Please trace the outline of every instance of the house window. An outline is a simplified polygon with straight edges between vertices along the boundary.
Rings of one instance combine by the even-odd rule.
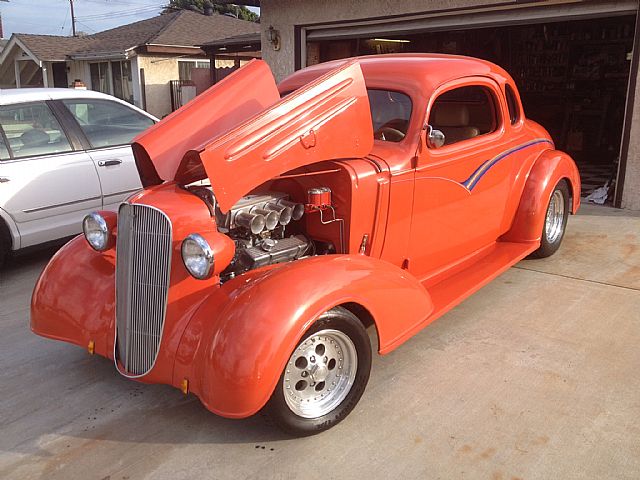
[[[192,80],[191,73],[192,68],[209,68],[210,64],[210,60],[185,60],[179,59],[178,63],[179,73],[179,80]]]
[[[126,60],[127,61],[115,61],[111,62],[112,75],[114,91],[113,95],[130,103],[133,103],[133,94],[131,68],[130,61]]]
[[[129,102],[133,104],[133,90],[132,83],[131,64],[128,59],[123,61],[117,61],[93,63],[90,64],[90,69],[92,89],[104,93],[109,94]]]
[[[90,68],[91,84],[93,90],[108,94],[112,94],[112,87],[109,74],[109,62],[102,62],[98,63],[91,63]]]

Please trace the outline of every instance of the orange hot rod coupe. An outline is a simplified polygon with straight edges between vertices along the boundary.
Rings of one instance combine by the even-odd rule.
[[[84,235],[69,242],[53,257],[36,284],[32,299],[31,328],[38,335],[73,343],[113,360],[120,374],[143,382],[168,384],[198,396],[207,409],[223,417],[243,418],[264,409],[280,427],[299,436],[323,431],[341,421],[360,400],[369,377],[372,354],[366,326],[376,329],[379,353],[386,354],[524,257],[547,257],[561,244],[568,216],[579,208],[580,178],[572,158],[556,149],[547,131],[525,117],[514,81],[502,68],[483,60],[449,55],[407,54],[364,57],[330,62],[300,70],[278,85],[264,62],[254,60],[136,138],[132,146],[144,188],[120,206],[118,214],[101,210],[84,218]]]

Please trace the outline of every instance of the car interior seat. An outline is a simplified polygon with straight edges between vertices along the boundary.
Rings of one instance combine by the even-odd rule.
[[[35,155],[48,152],[47,146],[51,140],[49,136],[43,129],[32,129],[23,133],[20,137],[20,141],[22,142],[22,146],[20,149],[20,156]]]
[[[443,132],[445,136],[445,144],[447,145],[478,136],[481,130],[478,127],[469,125],[469,110],[467,106],[463,104],[449,103],[436,104],[436,108],[434,114],[433,127]]]

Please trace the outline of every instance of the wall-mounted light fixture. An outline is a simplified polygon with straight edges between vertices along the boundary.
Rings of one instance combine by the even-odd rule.
[[[272,44],[274,50],[278,51],[279,50],[280,50],[281,45],[281,41],[280,32],[272,27],[274,26],[269,26],[269,27],[267,31],[267,37],[268,41]]]

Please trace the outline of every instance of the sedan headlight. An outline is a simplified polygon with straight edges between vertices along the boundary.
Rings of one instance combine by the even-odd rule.
[[[96,212],[93,212],[85,217],[83,221],[83,231],[86,240],[93,249],[99,252],[105,251],[110,247],[111,241],[111,235],[109,225],[103,216]]]
[[[201,280],[210,278],[214,271],[214,254],[212,249],[206,240],[200,234],[194,233],[187,236],[182,244],[181,251],[183,262],[186,268],[193,277]]]

